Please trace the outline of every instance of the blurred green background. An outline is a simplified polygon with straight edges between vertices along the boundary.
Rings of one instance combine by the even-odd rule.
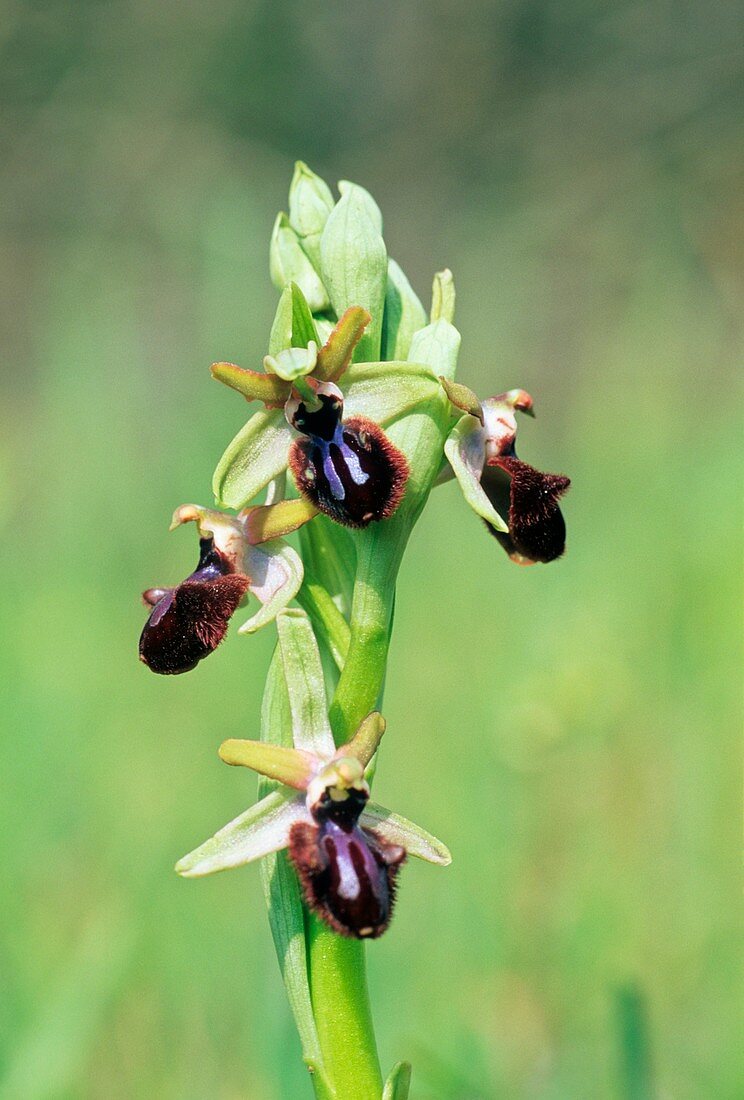
[[[2,331],[6,379],[0,461],[4,564],[1,783],[0,1097],[4,1100],[292,1100],[309,1095],[268,932],[256,868],[195,882],[177,880],[171,865],[253,798],[253,779],[219,765],[215,748],[226,735],[254,735],[273,632],[230,641],[190,676],[157,679],[135,659],[143,587],[178,581],[195,565],[193,533],[166,535],[174,505],[210,501],[210,473],[246,407],[206,373],[215,358],[255,365],[264,352],[276,298],[267,276],[268,237],[298,156],[331,181],[346,177],[368,186],[383,207],[388,246],[427,303],[432,272],[448,264],[457,277],[462,379],[484,394],[519,385],[534,393],[539,419],[521,427],[521,457],[572,476],[567,557],[553,567],[513,568],[451,486],[437,490],[415,534],[401,575],[386,707],[390,731],[377,780],[378,795],[446,838],[456,858],[446,873],[418,864],[406,868],[393,931],[368,951],[383,1065],[414,1060],[414,1100],[729,1099],[740,1095],[736,960],[739,735],[737,329],[736,221],[741,224],[742,130],[737,130],[738,6],[710,0],[622,5],[595,0],[342,3],[11,0],[3,9],[0,143]]]

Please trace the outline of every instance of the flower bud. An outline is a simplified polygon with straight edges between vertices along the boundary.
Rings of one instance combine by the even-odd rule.
[[[300,287],[310,308],[314,312],[322,311],[328,308],[330,301],[324,285],[310,260],[303,250],[300,240],[290,225],[286,215],[280,212],[275,222],[270,245],[270,273],[272,281],[277,289],[282,290],[289,282],[295,282]]]
[[[301,161],[297,161],[289,193],[289,223],[301,240],[302,246],[316,269],[320,270],[320,236],[334,204],[333,196],[327,184]]]

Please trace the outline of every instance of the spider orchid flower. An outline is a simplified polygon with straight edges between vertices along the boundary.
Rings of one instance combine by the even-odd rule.
[[[516,411],[534,416],[532,397],[522,389],[512,390],[481,402],[467,387],[442,378],[442,384],[452,404],[464,413],[451,432],[445,445],[445,453],[467,502],[485,522],[489,530],[504,548],[512,561],[523,565],[556,560],[565,550],[566,524],[557,501],[569,488],[570,480],[562,475],[543,473],[517,458],[515,448],[517,430]]]
[[[365,771],[386,728],[381,714],[373,712],[365,718],[350,741],[336,750],[328,723],[323,722],[306,736],[295,734],[295,748],[248,740],[228,740],[221,745],[219,755],[228,764],[245,766],[281,784],[277,788],[177,864],[176,871],[189,878],[239,866],[285,848],[298,875],[307,905],[338,934],[359,939],[379,937],[388,927],[393,909],[398,871],[408,854],[443,866],[452,861],[447,847],[420,827],[372,801]]]
[[[264,529],[265,538],[288,533],[321,512],[347,527],[362,527],[393,515],[402,497],[409,474],[405,455],[389,441],[381,427],[403,416],[418,404],[436,397],[438,381],[430,366],[413,362],[352,363],[353,354],[371,320],[370,313],[358,306],[349,307],[332,328],[314,318],[300,289],[292,283],[282,295],[272,337],[272,346],[301,341],[304,346],[285,346],[264,358],[264,372],[243,369],[231,363],[214,363],[211,375],[252,401],[262,402],[265,408],[254,414],[227,449],[215,473],[214,492],[222,505],[241,510],[268,484],[281,478],[289,467],[302,497],[257,508],[252,522],[254,538]],[[318,348],[318,325],[326,325],[326,342]],[[289,317],[284,329],[280,319]]]
[[[196,569],[178,586],[166,588],[151,588],[143,593],[143,600],[151,610],[140,637],[139,657],[154,673],[177,674],[189,671],[216,649],[225,635],[230,617],[251,593],[263,605],[240,629],[240,633],[252,633],[276,618],[277,613],[293,599],[302,583],[303,573],[302,561],[294,550],[279,540],[253,546],[248,533],[250,512],[236,517],[191,504],[178,507],[173,516],[171,530],[187,522],[196,522],[199,535],[199,558]]]

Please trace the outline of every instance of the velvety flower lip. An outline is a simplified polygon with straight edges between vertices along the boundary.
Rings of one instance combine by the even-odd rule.
[[[515,448],[517,429],[515,410],[534,416],[532,397],[526,391],[515,389],[480,402],[467,387],[443,379],[442,383],[452,403],[464,413],[453,429],[445,445],[445,452],[468,503],[485,522],[489,530],[504,548],[512,561],[522,565],[554,561],[564,553],[566,532],[565,523],[558,501],[570,486],[570,480],[563,475],[543,473],[517,458]]]
[[[364,416],[343,420],[343,394],[334,383],[320,383],[311,388],[316,402],[310,404],[294,391],[285,408],[288,421],[304,438],[293,441],[288,462],[299,491],[319,510],[343,525],[359,528],[391,516],[397,508],[404,493],[408,475],[408,463],[401,451],[393,445],[379,426]]]
[[[180,861],[176,869],[185,876],[198,876],[241,865],[285,847],[296,870],[308,905],[337,933],[354,939],[378,938],[389,925],[395,898],[397,873],[408,854],[446,866],[451,858],[446,847],[419,826],[371,801],[365,770],[377,748],[386,726],[380,714],[371,712],[348,743],[335,750],[328,726],[295,737],[295,749],[257,741],[229,740],[220,747],[220,756],[226,763],[248,767],[283,784],[193,852]]]
[[[154,672],[168,676],[188,672],[215,650],[225,636],[230,619],[249,593],[255,594],[263,606],[242,628],[240,632],[252,632],[269,622],[296,594],[302,581],[302,564],[296,552],[277,539],[260,546],[252,546],[247,532],[249,516],[234,517],[194,505],[183,505],[174,513],[172,528],[193,520],[199,528],[199,558],[196,569],[176,587],[146,589],[142,600],[152,609],[140,636],[139,658]]]

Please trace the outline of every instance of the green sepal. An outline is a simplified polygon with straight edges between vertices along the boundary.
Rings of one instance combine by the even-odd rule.
[[[296,749],[264,742],[240,739],[227,739],[218,750],[221,759],[229,765],[246,767],[295,790],[305,790],[314,772],[314,758],[307,753]]]
[[[292,333],[291,346],[302,348],[306,347],[312,342],[317,346],[320,342],[318,333],[310,306],[301,288],[296,282],[291,282],[290,288],[292,307]]]
[[[285,847],[291,826],[297,821],[310,819],[304,799],[294,791],[287,788],[280,788],[267,796],[229,823],[212,837],[180,860],[176,865],[176,872],[185,877],[200,877],[246,864]]]
[[[448,866],[452,859],[450,851],[445,844],[415,823],[375,802],[368,802],[361,816],[362,824],[377,831],[385,840],[405,848],[409,855],[440,866]]]
[[[385,1083],[382,1095],[382,1100],[408,1100],[411,1081],[412,1068],[409,1062],[399,1062],[394,1067]]]
[[[289,192],[289,222],[299,237],[303,249],[317,270],[320,271],[320,236],[334,204],[333,194],[327,184],[302,161],[297,160]]]
[[[485,439],[484,430],[475,418],[467,414],[458,420],[445,442],[444,451],[467,502],[476,513],[499,531],[508,532],[508,525],[492,505],[481,485],[480,479],[485,461]]]
[[[454,324],[456,296],[453,274],[448,268],[436,273],[433,281],[431,313],[430,317],[432,322],[442,319]]]
[[[381,355],[384,360],[405,360],[408,356],[412,338],[415,332],[426,325],[427,321],[426,313],[422,304],[412,288],[406,276],[400,267],[393,259],[389,257],[382,338],[382,350]]]
[[[310,620],[303,610],[284,610],[276,617],[283,674],[287,687],[292,722],[293,742],[294,747],[327,759],[333,754],[335,747],[328,719],[324,677],[317,644]]]
[[[371,319],[369,313],[361,307],[353,306],[346,310],[332,330],[318,354],[314,375],[320,382],[336,382],[344,373],[350,364],[354,351]]]
[[[302,290],[312,310],[321,311],[329,306],[329,296],[318,273],[302,248],[299,237],[290,225],[286,214],[280,212],[276,219],[272,233],[270,248],[270,276],[277,289],[282,290],[289,283],[294,281]]]
[[[269,855],[261,861],[260,872],[274,944],[289,1002],[297,1027],[305,1061],[316,1073],[321,1071],[321,1049],[312,1009],[307,962],[304,909],[296,873],[284,850]],[[292,744],[292,719],[280,651],[277,644],[268,672],[261,707],[261,740],[289,748]],[[259,778],[259,797],[263,797],[276,789],[275,781]]]
[[[238,392],[248,401],[261,401],[268,407],[282,407],[286,401],[291,389],[290,385],[275,374],[264,373],[245,369],[231,363],[220,362],[212,364],[210,370],[212,377]]]
[[[345,397],[344,414],[346,418],[360,415],[367,416],[381,424],[389,423],[422,404],[441,394],[441,383],[429,367],[421,362],[379,362],[375,363],[353,363],[346,372],[343,379],[343,388]]]
[[[282,410],[259,410],[252,416],[227,447],[215,471],[213,479],[213,491],[216,499],[221,506],[237,510],[242,509],[271,481],[286,469],[289,448],[293,437]]]
[[[292,345],[293,300],[291,284],[284,287],[280,296],[270,333],[268,349],[269,354],[273,356]]]
[[[350,306],[361,306],[370,313],[372,320],[356,349],[355,356],[356,361],[373,361],[379,358],[387,274],[387,255],[381,232],[381,220],[378,209],[368,192],[354,184],[344,182],[338,185],[342,196],[332,210],[321,236],[320,248],[322,277],[335,312],[340,317]]]
[[[386,728],[386,721],[378,711],[373,711],[364,718],[351,740],[339,749],[339,753],[356,757],[365,769],[371,760],[379,745]]]
[[[429,324],[414,335],[409,353],[409,359],[418,363],[428,364],[434,371],[438,377],[454,378],[461,339],[459,332],[451,323],[444,319],[440,319]]]

